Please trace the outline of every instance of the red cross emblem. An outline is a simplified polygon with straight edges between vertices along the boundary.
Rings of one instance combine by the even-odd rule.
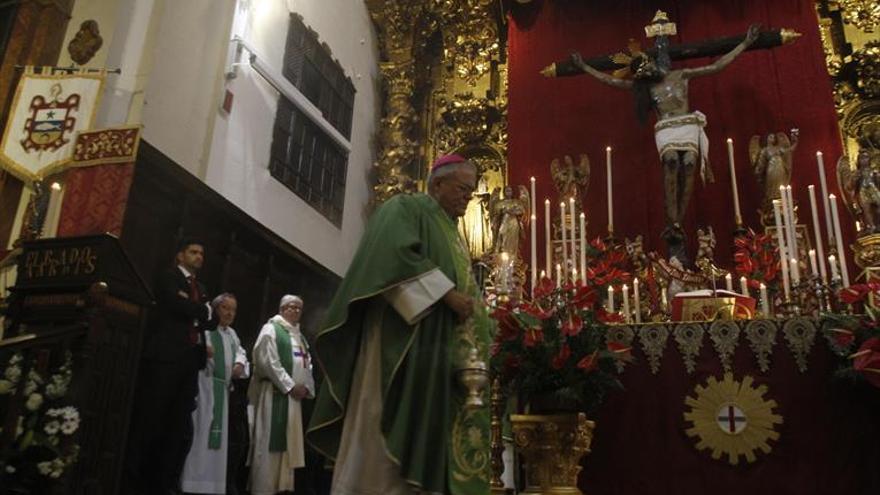
[[[733,435],[741,433],[747,427],[747,417],[740,407],[735,404],[729,403],[721,406],[716,415],[716,421],[719,427],[726,433]]]

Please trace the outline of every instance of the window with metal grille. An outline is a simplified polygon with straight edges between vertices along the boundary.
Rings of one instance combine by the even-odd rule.
[[[271,175],[308,203],[337,226],[341,226],[347,170],[348,152],[291,101],[281,94],[278,102],[269,165]],[[317,34],[305,26],[299,16],[291,15],[283,68],[283,75],[305,96],[320,109],[324,118],[347,139],[350,139],[355,87],[339,65],[332,58],[328,47],[319,43]]]

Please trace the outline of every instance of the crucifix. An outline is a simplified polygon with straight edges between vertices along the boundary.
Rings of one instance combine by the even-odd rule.
[[[688,83],[690,79],[720,72],[745,50],[779,46],[797,38],[799,34],[789,30],[761,31],[753,24],[745,35],[719,39],[685,45],[670,46],[669,37],[676,34],[676,24],[670,21],[664,12],[658,11],[651,23],[645,29],[647,37],[655,40],[654,48],[643,52],[635,42],[630,41],[629,54],[619,53],[585,60],[577,53],[573,53],[569,60],[553,64],[542,71],[545,76],[554,77],[587,74],[608,85],[633,91],[638,119],[645,123],[649,109],[656,111],[655,138],[663,169],[666,226],[662,236],[667,245],[669,258],[675,258],[685,264],[689,262],[685,247],[686,236],[682,227],[684,216],[692,193],[695,173],[698,169],[703,180],[712,181],[711,170],[708,166],[708,138],[704,130],[707,118],[700,111],[690,111],[688,100]],[[711,64],[692,68],[672,69],[671,61],[710,56],[724,54]],[[617,68],[612,76],[601,71]]]

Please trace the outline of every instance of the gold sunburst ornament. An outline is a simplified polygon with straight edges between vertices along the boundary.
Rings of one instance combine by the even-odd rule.
[[[752,376],[745,376],[741,382],[736,381],[732,373],[725,373],[723,380],[719,382],[714,377],[710,377],[705,386],[698,384],[695,389],[696,397],[686,397],[685,402],[689,409],[684,413],[685,420],[691,423],[692,427],[686,430],[687,436],[699,438],[695,448],[699,450],[711,450],[711,457],[717,460],[727,454],[729,464],[737,465],[741,456],[745,457],[746,462],[751,463],[757,459],[756,450],[768,454],[772,451],[770,440],[776,441],[779,437],[776,427],[784,422],[782,417],[772,411],[777,405],[775,401],[764,399],[767,389],[764,385],[754,387]]]

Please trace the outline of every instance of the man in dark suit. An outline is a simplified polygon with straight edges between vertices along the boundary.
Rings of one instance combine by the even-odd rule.
[[[150,326],[146,332],[130,438],[127,463],[133,489],[145,494],[167,494],[179,493],[180,477],[193,435],[192,413],[198,391],[197,374],[206,364],[206,341],[204,331],[210,319],[209,299],[205,286],[195,278],[204,261],[204,244],[196,239],[188,238],[179,242],[175,266],[159,274],[155,291],[157,305],[152,315]]]

